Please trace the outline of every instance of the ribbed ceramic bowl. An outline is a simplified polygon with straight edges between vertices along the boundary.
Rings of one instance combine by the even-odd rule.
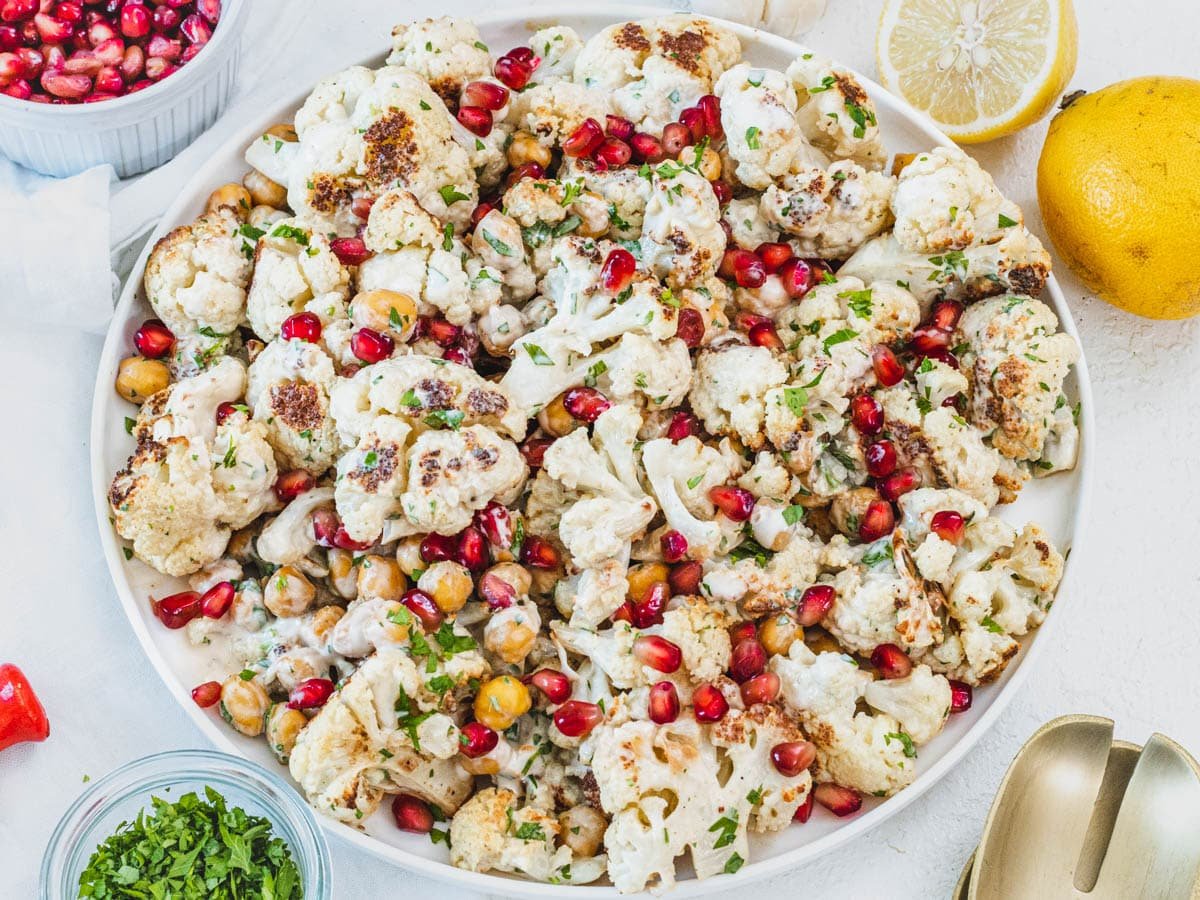
[[[92,104],[51,105],[19,100],[0,94],[0,155],[49,176],[69,176],[103,163],[111,163],[120,178],[135,175],[169,161],[215,122],[228,103],[238,72],[243,21],[250,5],[249,0],[224,0],[222,15],[208,44],[194,59],[157,84],[136,93]]]
[[[189,689],[199,682],[224,676],[203,649],[190,646],[181,631],[168,631],[155,618],[146,599],[183,589],[181,581],[160,575],[138,561],[127,561],[110,525],[106,491],[114,472],[124,465],[133,444],[122,423],[137,411],[117,396],[112,387],[119,359],[131,352],[131,335],[151,313],[142,293],[139,275],[154,239],[201,214],[208,194],[218,185],[239,178],[244,171],[243,149],[270,125],[289,118],[312,87],[306,87],[289,101],[260,110],[210,158],[166,213],[119,301],[100,364],[93,413],[91,444],[95,503],[103,546],[117,590],[133,628],[170,690],[202,729],[220,747],[272,765],[266,742],[241,737],[190,700]],[[972,710],[954,716],[938,739],[921,748],[918,779],[910,787],[884,802],[869,799],[862,813],[846,821],[818,812],[809,823],[765,836],[752,836],[750,861],[736,874],[695,882],[680,863],[680,882],[672,897],[731,893],[752,881],[808,862],[860,835],[907,806],[950,770],[988,730],[1029,670],[1029,658],[1047,646],[1060,616],[1053,611],[997,683],[976,692]],[[563,887],[459,870],[448,866],[445,846],[397,830],[385,806],[358,829],[323,819],[330,832],[399,865],[462,887],[509,897],[616,897],[614,888],[602,886]],[[1017,502],[999,512],[1014,523],[1037,520],[1064,551],[1078,541],[1086,515],[1094,447],[1092,398],[1086,361],[1081,358],[1065,387],[1072,403],[1081,402],[1082,449],[1076,470],[1030,482]],[[663,14],[662,8],[597,5],[581,11],[542,7],[475,17],[487,44],[498,53],[525,41],[532,30],[552,24],[570,25],[586,37],[614,22]],[[913,152],[951,143],[928,120],[867,78],[859,76],[876,103],[884,139],[890,152]],[[781,70],[804,50],[792,41],[740,25],[722,23],[741,38],[746,59]],[[1065,331],[1079,338],[1057,282],[1051,281],[1042,297],[1056,310]],[[1072,560],[1059,593],[1060,602],[1077,602],[1071,591],[1078,573]],[[345,61],[378,67],[383,60],[383,54],[370,59]],[[397,8],[397,20],[417,14]]]

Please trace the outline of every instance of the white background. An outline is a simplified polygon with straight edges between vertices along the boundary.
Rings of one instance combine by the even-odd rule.
[[[1020,693],[960,768],[888,823],[821,861],[752,888],[762,898],[805,896],[947,897],[981,829],[991,797],[1012,755],[1040,724],[1063,713],[1086,712],[1115,718],[1118,736],[1139,742],[1159,730],[1200,752],[1200,723],[1194,691],[1200,632],[1200,476],[1197,449],[1200,444],[1200,322],[1158,323],[1131,318],[1094,299],[1061,267],[1058,274],[1080,328],[1095,384],[1097,433],[1091,436],[1097,472],[1092,518],[1072,560],[1083,572],[1054,614],[1063,618]],[[73,331],[67,322],[61,329],[0,331],[0,536],[0,660],[21,664],[49,710],[54,734],[46,744],[17,746],[0,754],[0,898],[35,897],[36,873],[47,836],[84,781],[149,752],[206,745],[142,655],[109,582],[98,542],[89,491],[86,432],[101,338]],[[239,93],[281,94],[385,46],[393,23],[429,13],[431,6],[374,0],[253,0]],[[1193,0],[1077,0],[1081,57],[1071,88],[1093,89],[1139,74],[1200,75],[1193,40],[1200,17]],[[476,896],[409,875],[336,841],[332,845],[335,897],[367,900],[432,892],[449,900]],[[829,11],[807,41],[844,63],[874,75],[873,42],[881,0],[829,0]],[[1036,201],[1034,172],[1046,124],[974,151],[1043,237]],[[482,4],[441,0],[438,11],[468,13]],[[0,287],[0,310],[23,303]],[[70,259],[70,233],[63,235],[63,258]]]

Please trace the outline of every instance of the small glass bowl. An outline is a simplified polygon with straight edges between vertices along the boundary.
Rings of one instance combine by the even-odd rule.
[[[139,811],[152,809],[151,795],[173,802],[187,792],[196,792],[203,798],[205,785],[223,794],[230,807],[240,807],[251,815],[266,817],[273,825],[273,834],[286,842],[302,878],[305,900],[328,900],[332,897],[328,847],[312,812],[283,779],[257,765],[230,754],[203,750],[180,750],[150,755],[119,768],[93,783],[66,812],[50,839],[43,859],[40,882],[40,900],[77,900],[81,875],[98,845],[114,833],[121,822],[135,819]]]

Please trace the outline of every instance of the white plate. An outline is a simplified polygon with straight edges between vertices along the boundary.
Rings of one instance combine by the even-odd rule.
[[[264,740],[245,738],[230,730],[213,712],[197,708],[188,694],[195,684],[227,674],[216,670],[202,649],[189,646],[182,631],[166,630],[154,617],[147,598],[181,590],[181,581],[160,575],[136,560],[127,562],[110,524],[106,492],[114,472],[123,466],[133,446],[122,423],[137,411],[111,389],[119,360],[131,352],[133,332],[151,312],[143,296],[139,277],[132,277],[120,297],[100,362],[91,429],[93,491],[103,547],[120,599],[137,636],[163,679],[195,723],[220,748],[277,767]],[[942,736],[921,749],[919,776],[909,788],[845,821],[818,811],[807,824],[764,837],[753,836],[750,860],[736,875],[681,881],[672,897],[689,897],[731,889],[805,863],[860,835],[910,804],[955,765],[986,732],[1028,674],[1032,658],[1046,646],[1059,617],[1053,611],[996,684],[976,692],[972,710],[952,717]],[[388,861],[465,888],[520,897],[584,897],[617,896],[613,887],[563,887],[459,870],[448,865],[444,847],[395,829],[386,802],[361,832],[319,815],[329,834],[350,841]],[[1028,483],[1018,502],[1003,509],[1003,517],[1015,523],[1037,520],[1066,552],[1079,537],[1086,519],[1094,436],[1091,387],[1083,357],[1068,382],[1068,396],[1082,402],[1080,459],[1075,471]],[[152,244],[169,229],[199,216],[209,193],[220,184],[241,179],[244,148],[267,127],[290,117],[312,87],[290,101],[263,111],[213,154],[167,211],[133,272],[140,273]],[[524,42],[532,29],[550,24],[570,25],[586,37],[612,22],[663,14],[660,8],[597,6],[585,13],[565,13],[545,7],[475,17],[487,44],[498,51]],[[860,74],[877,107],[881,129],[889,152],[917,151],[951,143],[920,114]],[[722,23],[742,39],[746,59],[781,70],[802,51],[797,44],[768,33],[730,23]],[[1078,334],[1057,283],[1051,279],[1043,296],[1052,305],[1067,331],[1078,340]],[[1068,564],[1058,599],[1068,599],[1075,579],[1074,565]],[[382,55],[362,62],[375,67],[382,63]]]

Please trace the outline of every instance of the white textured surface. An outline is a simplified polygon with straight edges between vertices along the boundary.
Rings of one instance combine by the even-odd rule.
[[[962,766],[917,802],[858,843],[754,890],[765,898],[807,896],[946,897],[979,833],[991,796],[1014,752],[1040,724],[1062,713],[1085,712],[1113,717],[1120,737],[1140,742],[1157,729],[1200,751],[1200,724],[1192,691],[1200,577],[1190,565],[1200,533],[1200,467],[1192,450],[1200,440],[1200,325],[1137,320],[1091,299],[1066,271],[1058,271],[1082,334],[1097,394],[1097,471],[1093,518],[1076,552],[1086,574],[1054,613],[1064,618],[1020,694]],[[0,897],[34,897],[37,867],[47,835],[88,774],[95,776],[146,752],[205,744],[146,662],[116,603],[96,541],[87,482],[86,422],[100,338],[62,330],[8,330],[0,336],[0,390],[10,438],[0,443],[0,531],[6,542],[0,565],[0,660],[20,663],[50,710],[53,733],[47,744],[12,748],[0,756]],[[391,23],[422,11],[366,0],[313,4],[255,0],[243,69],[242,91],[284,78],[290,89],[382,45]],[[1137,74],[1199,74],[1189,38],[1200,19],[1191,0],[1080,0],[1081,55],[1072,88],[1094,88]],[[391,868],[336,842],[332,849],[337,899],[366,900],[426,893],[450,900],[472,896]],[[830,9],[808,41],[849,65],[873,74],[873,34],[881,0],[830,0]],[[1045,124],[974,151],[1040,232],[1033,174]],[[479,3],[446,0],[438,9],[464,13]],[[0,310],[23,299],[2,293]],[[263,53],[281,31],[289,39]]]

